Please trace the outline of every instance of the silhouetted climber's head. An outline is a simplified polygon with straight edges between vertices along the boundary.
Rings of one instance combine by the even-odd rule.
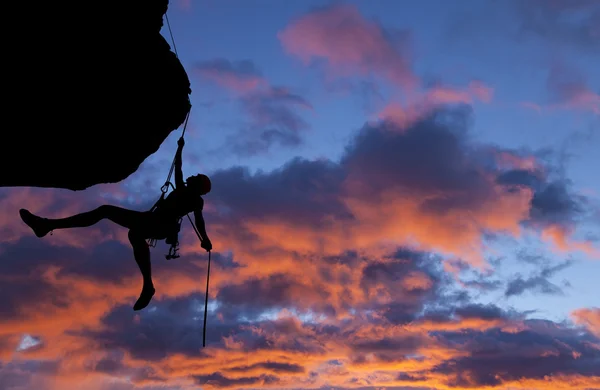
[[[211,182],[208,176],[201,174],[188,177],[186,181],[187,187],[193,190],[198,192],[202,195],[206,194],[211,191]]]

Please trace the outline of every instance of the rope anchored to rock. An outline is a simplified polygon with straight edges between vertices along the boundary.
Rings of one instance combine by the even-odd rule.
[[[152,212],[156,210],[164,200],[170,186],[175,191],[175,187],[170,181],[175,169],[176,163],[176,155],[173,159],[170,169],[164,184],[161,188],[161,196],[153,206],[150,211]],[[211,259],[211,252],[209,249],[208,254],[208,260],[206,286],[203,331],[203,347],[206,347],[206,331],[207,313],[210,271]],[[179,257],[178,252],[177,254],[179,243],[176,235],[174,239],[166,240],[170,244],[169,253],[164,257],[168,260],[174,259]],[[188,213],[186,215],[200,242],[202,244],[203,240],[201,235]],[[175,42],[167,15],[165,14],[166,19],[175,54],[179,59],[176,47]],[[190,113],[191,111],[191,105],[185,119],[181,137],[183,139],[186,131]],[[148,245],[152,247],[156,247],[156,239],[148,239]],[[183,217],[177,221],[177,234],[179,231]]]

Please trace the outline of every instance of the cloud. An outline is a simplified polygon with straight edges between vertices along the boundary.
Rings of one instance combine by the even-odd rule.
[[[3,189],[0,212],[5,240],[0,245],[0,281],[4,287],[0,314],[0,378],[26,386],[52,389],[82,387],[91,389],[213,388],[273,387],[332,388],[480,386],[577,389],[597,387],[600,376],[595,370],[600,343],[594,329],[528,319],[528,314],[475,302],[443,265],[446,260],[459,258],[467,266],[485,264],[486,237],[492,234],[518,236],[522,230],[535,231],[531,218],[556,225],[568,220],[577,223],[576,210],[566,198],[577,199],[568,185],[566,191],[548,190],[551,181],[544,173],[544,165],[530,154],[475,143],[470,136],[471,117],[468,109],[439,110],[405,128],[386,120],[363,125],[339,161],[294,159],[275,171],[251,173],[241,166],[211,173],[214,189],[207,197],[206,226],[216,249],[212,257],[206,349],[202,347],[206,258],[190,228],[181,232],[182,258],[168,262],[163,259],[160,247],[153,250],[153,274],[158,292],[148,309],[136,314],[131,308],[142,284],[124,230],[105,221],[84,230],[61,230],[37,240],[18,218],[17,208],[26,206],[43,216],[63,216],[95,207],[107,201],[124,207],[147,209],[156,196],[139,196],[136,188],[120,185],[113,193],[125,191],[132,196],[105,196],[106,187],[75,194],[44,189]],[[41,341],[36,347],[16,351],[25,333]],[[558,269],[549,267],[540,274],[549,278]],[[594,318],[580,312],[577,318]],[[142,179],[139,188],[148,188]]]
[[[476,1],[472,2],[467,9],[459,9],[459,14],[451,22],[451,29],[445,33],[451,37],[467,40],[472,44],[476,42],[487,45],[492,41],[508,39],[510,43],[533,42],[553,51],[574,50],[574,55],[597,55],[599,44],[600,5],[594,0],[510,0],[482,5]],[[494,45],[494,50],[499,49]]]
[[[248,122],[241,127],[239,131],[227,138],[226,150],[237,155],[247,157],[267,152],[275,145],[288,148],[299,146],[302,142],[302,136],[310,127],[297,110],[313,110],[311,103],[305,98],[292,92],[288,87],[272,85],[263,77],[261,72],[252,61],[247,60],[234,62],[225,59],[219,58],[196,64],[194,69],[202,76],[213,81],[238,95],[237,102],[248,118]]]
[[[524,220],[525,224],[541,230],[543,239],[553,244],[556,250],[560,252],[581,251],[594,258],[600,258],[600,252],[592,244],[590,240],[581,241],[573,237],[576,226],[585,214],[593,212],[594,207],[589,201],[587,197],[573,192],[572,185],[569,180],[562,178],[551,180],[543,168],[537,167],[532,170],[515,169],[498,176],[497,181],[512,188],[525,186],[534,190],[534,195],[531,200],[531,206],[528,219]]]
[[[520,295],[527,291],[537,292],[545,294],[558,295],[562,295],[563,293],[562,289],[549,281],[548,278],[552,277],[558,272],[568,267],[572,264],[572,261],[566,261],[562,263],[551,267],[545,267],[540,271],[534,275],[527,278],[524,278],[520,275],[509,281],[504,294],[506,297]]]
[[[267,84],[261,72],[252,61],[248,60],[235,61],[231,61],[224,58],[216,58],[211,60],[199,62],[194,65],[193,71],[204,77],[209,79],[224,87],[240,93],[248,92]]]
[[[271,146],[275,144],[286,147],[294,147],[301,144],[303,132],[309,129],[309,125],[297,112],[297,108],[312,111],[313,107],[306,99],[296,94],[291,93],[286,87],[269,87],[268,89],[247,94],[241,98],[240,102],[244,110],[251,119],[250,124],[240,133],[231,138],[231,144],[234,152],[239,155],[250,156],[268,151]]]
[[[272,245],[292,251],[305,251],[317,247],[335,254],[351,244],[362,247],[384,242],[392,242],[464,258],[473,264],[482,265],[486,234],[508,234],[518,238],[524,229],[548,233],[549,229],[560,228],[568,238],[577,221],[572,218],[578,198],[570,192],[552,190],[552,182],[535,171],[514,171],[506,161],[507,152],[469,142],[469,113],[463,110],[441,110],[408,128],[400,128],[392,122],[366,124],[348,146],[340,162],[294,160],[276,171],[251,175],[239,168],[214,172],[215,200],[220,208],[225,210],[238,228],[231,235],[252,234],[249,250],[261,251]],[[543,236],[554,241],[560,246],[562,238],[558,236]],[[531,164],[514,158],[520,164]]]
[[[576,0],[572,1],[550,0],[517,0],[513,2],[519,21],[519,36],[524,38],[532,36],[542,39],[554,45],[565,45],[592,52],[600,48],[600,34],[599,30],[600,20],[600,6],[596,0]]]
[[[585,308],[583,309],[578,309],[572,312],[571,315],[575,322],[588,328],[590,332],[594,334],[598,337],[600,337],[600,308]]]
[[[441,106],[451,104],[470,104],[476,101],[491,102],[494,93],[493,88],[478,80],[473,80],[464,88],[452,87],[448,85],[426,85],[413,71],[413,60],[410,46],[412,37],[408,31],[394,31],[386,29],[377,22],[367,20],[354,5],[335,5],[318,8],[290,22],[288,26],[278,33],[278,37],[287,53],[300,59],[307,66],[320,66],[327,72],[323,83],[328,90],[338,91],[343,90],[357,91],[367,100],[372,97],[390,101],[375,115],[380,119],[391,120],[402,126],[408,126],[418,120],[429,115]],[[392,86],[391,98],[384,97],[381,91]]]
[[[560,107],[590,111],[596,114],[600,114],[600,91],[593,91],[585,77],[574,68],[560,63],[555,63],[550,69],[547,83],[548,89],[556,105]]]
[[[192,7],[192,1],[190,0],[178,0],[178,6],[185,11],[191,11]]]
[[[407,127],[419,120],[430,115],[441,107],[450,105],[471,104],[477,100],[489,103],[493,97],[493,89],[478,81],[471,81],[466,89],[460,89],[447,86],[434,86],[422,94],[416,96],[409,99],[408,103],[404,104],[393,102],[389,103],[378,115],[380,119],[392,121],[402,127]]]
[[[525,330],[515,333],[493,329],[485,332],[470,331],[466,332],[451,332],[445,334],[445,339],[456,348],[465,348],[469,356],[452,359],[434,368],[434,372],[442,374],[447,385],[454,387],[467,387],[502,386],[522,378],[543,380],[547,375],[558,376],[577,372],[584,376],[596,378],[600,375],[600,369],[593,363],[599,356],[598,349],[585,343],[567,332],[556,329],[559,334],[558,338]],[[498,343],[502,343],[502,348],[498,348]]]
[[[531,220],[536,222],[550,224],[573,221],[583,210],[582,209],[586,199],[582,197],[579,198],[570,192],[565,181],[554,181],[541,186],[532,200]]]
[[[575,67],[562,61],[555,60],[549,67],[546,87],[548,94],[548,102],[542,104],[530,102],[521,103],[523,107],[534,109],[540,112],[547,110],[553,111],[560,110],[568,110],[585,113],[600,114],[600,89],[591,86],[589,80]]]
[[[331,75],[349,75],[357,73],[362,75],[377,74],[399,86],[409,89],[414,88],[418,82],[412,68],[408,44],[409,36],[406,31],[393,31],[387,30],[377,23],[364,19],[356,7],[351,5],[334,5],[314,10],[293,21],[284,29],[277,34],[286,52],[299,58],[306,64],[321,60],[325,61]]]

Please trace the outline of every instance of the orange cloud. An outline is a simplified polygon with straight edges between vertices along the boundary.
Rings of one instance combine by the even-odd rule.
[[[596,259],[600,259],[600,249],[594,247],[591,242],[585,241],[579,241],[571,238],[572,233],[572,229],[554,224],[543,228],[542,233],[542,238],[547,241],[552,242],[557,250],[563,253],[576,251],[580,251],[592,258]]]
[[[23,225],[15,211],[24,206],[44,216],[61,216],[86,210],[104,201],[96,191],[70,196],[58,191],[7,189],[0,205],[7,240],[1,243],[0,282],[6,287],[0,307],[0,370],[6,369],[5,362],[25,367],[32,361],[57,362],[31,373],[33,386],[38,382],[61,388],[103,389],[109,386],[169,386],[219,388],[308,388],[378,386],[418,386],[442,389],[471,388],[479,389],[528,388],[578,389],[597,386],[600,378],[588,368],[599,358],[600,348],[587,332],[583,339],[577,330],[562,324],[524,320],[498,308],[468,305],[450,293],[453,288],[440,264],[444,255],[462,258],[477,266],[484,266],[485,232],[504,233],[518,237],[530,212],[533,188],[510,191],[496,181],[498,174],[514,169],[528,171],[539,169],[537,160],[508,151],[476,150],[499,166],[489,170],[473,153],[468,153],[452,131],[425,123],[414,129],[365,128],[339,163],[295,160],[276,172],[251,175],[234,169],[215,173],[212,209],[207,208],[209,233],[215,245],[212,267],[207,349],[201,347],[203,304],[207,259],[186,219],[181,237],[183,257],[167,263],[158,247],[152,253],[157,294],[149,309],[137,314],[130,310],[142,284],[123,230],[107,223],[76,231],[60,231],[39,241]],[[14,353],[22,333],[40,337],[41,346]],[[572,314],[577,321],[597,333],[595,312],[581,310]],[[554,227],[545,234],[560,234],[569,249],[568,232]],[[237,190],[218,193],[219,185]]]
[[[493,95],[493,89],[478,81],[472,81],[465,90],[446,87],[436,87],[426,92],[421,96],[414,97],[405,105],[395,102],[389,104],[377,115],[380,119],[392,121],[397,124],[402,128],[407,127],[421,119],[429,115],[441,106],[449,104],[463,103],[468,104],[473,103],[476,99],[487,103],[491,102]]]
[[[589,308],[585,309],[578,309],[572,312],[571,316],[576,323],[584,326],[588,328],[591,332],[600,337],[600,308]]]

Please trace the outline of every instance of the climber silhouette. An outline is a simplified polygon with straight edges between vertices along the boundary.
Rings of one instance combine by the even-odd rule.
[[[166,244],[176,244],[181,218],[190,212],[194,213],[196,225],[201,237],[201,247],[208,251],[212,250],[212,244],[206,232],[204,219],[202,213],[204,202],[201,196],[211,191],[211,182],[208,176],[201,174],[190,176],[184,183],[182,169],[182,151],[185,143],[183,137],[178,140],[178,147],[175,157],[174,167],[175,179],[175,188],[165,199],[161,198],[152,210],[146,211],[135,211],[111,205],[103,205],[93,210],[64,218],[56,219],[43,218],[35,215],[23,208],[19,211],[21,218],[33,231],[37,237],[43,237],[53,230],[92,226],[103,219],[107,219],[129,230],[128,238],[133,248],[134,256],[143,277],[143,285],[141,293],[133,308],[136,311],[145,308],[150,302],[155,292],[151,274],[150,249],[145,239],[166,240]]]

